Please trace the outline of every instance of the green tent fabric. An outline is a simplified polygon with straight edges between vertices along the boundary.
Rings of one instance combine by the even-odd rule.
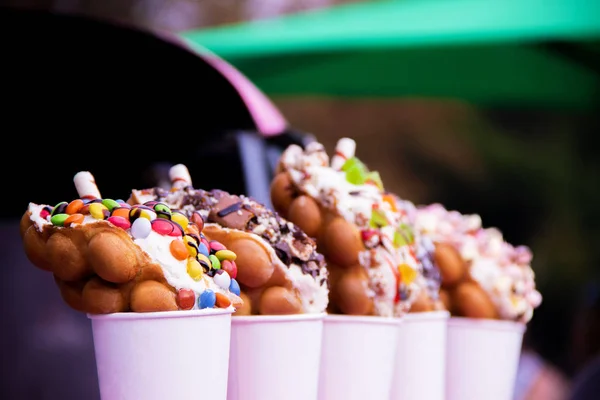
[[[600,33],[600,0],[387,0],[344,5],[286,16],[275,19],[182,32],[180,36],[191,45],[204,46],[230,62],[269,95],[311,95],[365,97],[422,97],[453,98],[484,104],[550,105],[584,107],[595,104],[600,86],[599,70],[592,65],[575,61],[544,46],[549,43],[572,43],[581,53],[598,56]]]

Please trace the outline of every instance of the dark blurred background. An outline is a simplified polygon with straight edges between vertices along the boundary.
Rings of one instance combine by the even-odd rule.
[[[166,164],[183,162],[188,165],[196,186],[242,192],[247,190],[235,132],[256,129],[240,99],[222,78],[191,52],[147,35],[113,30],[94,20],[118,22],[128,27],[175,32],[242,21],[257,20],[340,3],[327,0],[275,0],[267,2],[252,0],[159,1],[155,0],[121,1],[1,1],[2,78],[3,192],[9,202],[2,209],[0,258],[4,267],[2,310],[4,316],[1,399],[92,399],[99,398],[90,325],[86,317],[65,307],[50,275],[33,267],[24,257],[18,232],[18,221],[29,201],[52,204],[77,196],[71,178],[82,169],[94,173],[102,195],[126,198],[131,188],[152,186]],[[356,139],[358,156],[380,173],[387,188],[420,205],[439,201],[448,208],[481,215],[484,225],[498,227],[510,243],[530,245],[534,254],[533,266],[544,300],[527,329],[524,351],[546,375],[538,381],[526,380],[518,384],[514,400],[564,399],[572,381],[600,351],[600,162],[597,155],[600,120],[600,97],[587,107],[505,104],[481,105],[455,98],[444,99],[428,97],[348,98],[305,94],[269,96],[295,130],[312,134],[331,150],[338,138],[346,136]],[[598,78],[600,67],[596,53],[574,61]],[[74,19],[47,19],[45,14],[13,13],[14,8],[80,16]],[[543,394],[544,378],[554,395]],[[569,76],[554,76],[569,81]]]

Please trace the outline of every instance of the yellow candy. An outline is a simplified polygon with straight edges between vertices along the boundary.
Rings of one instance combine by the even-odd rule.
[[[89,211],[92,217],[99,220],[104,220],[106,215],[105,214],[104,210],[108,211],[108,208],[101,203],[91,203],[93,204],[89,204]]]
[[[190,257],[194,257],[198,254],[198,250],[195,239],[194,238],[188,235],[183,236],[183,240],[187,249],[188,253]]]
[[[417,276],[417,271],[407,264],[401,264],[398,268],[400,275],[401,282],[404,282],[405,284],[409,284],[413,282],[416,278]]]
[[[197,259],[200,263],[201,265],[203,264],[208,268],[210,269],[212,264],[209,258],[203,254],[202,253],[198,253],[197,255]]]
[[[180,225],[184,230],[187,229],[189,222],[188,218],[184,215],[178,212],[173,212],[171,216],[171,220],[176,223]]]
[[[189,258],[187,264],[187,271],[191,278],[197,281],[201,279],[203,274],[203,270],[199,262],[194,258]]]
[[[221,261],[225,260],[234,261],[237,257],[237,256],[233,251],[229,250],[220,250],[215,253],[215,254],[218,260]]]

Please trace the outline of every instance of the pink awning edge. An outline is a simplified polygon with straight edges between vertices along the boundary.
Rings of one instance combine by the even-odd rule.
[[[174,35],[166,33],[158,33],[159,36],[165,40],[182,47],[196,54],[220,72],[232,85],[235,88],[246,105],[259,133],[266,137],[273,136],[280,134],[287,128],[288,124],[281,113],[266,95],[259,90],[254,84],[239,71],[230,64],[205,48],[200,48],[196,45],[191,46],[183,39]]]

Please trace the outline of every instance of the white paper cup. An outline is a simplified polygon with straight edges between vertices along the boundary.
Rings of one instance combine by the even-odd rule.
[[[403,317],[403,321],[400,325],[395,367],[390,398],[394,400],[445,400],[445,366],[447,323],[449,316],[448,311],[435,311],[433,312],[409,313]]]
[[[324,320],[323,343],[321,358],[319,385],[319,400],[342,400],[389,399],[399,327],[402,319],[367,316],[335,315],[327,315]]]
[[[525,325],[517,322],[451,317],[448,323],[447,369],[446,382],[446,400],[512,400]]]
[[[236,316],[232,318],[231,346],[227,400],[317,400],[318,379],[324,314],[302,314],[300,315],[266,316]]]
[[[226,400],[232,310],[220,309],[141,313],[128,312],[103,315],[87,315],[91,319],[101,399],[106,400],[140,400],[189,399]]]

